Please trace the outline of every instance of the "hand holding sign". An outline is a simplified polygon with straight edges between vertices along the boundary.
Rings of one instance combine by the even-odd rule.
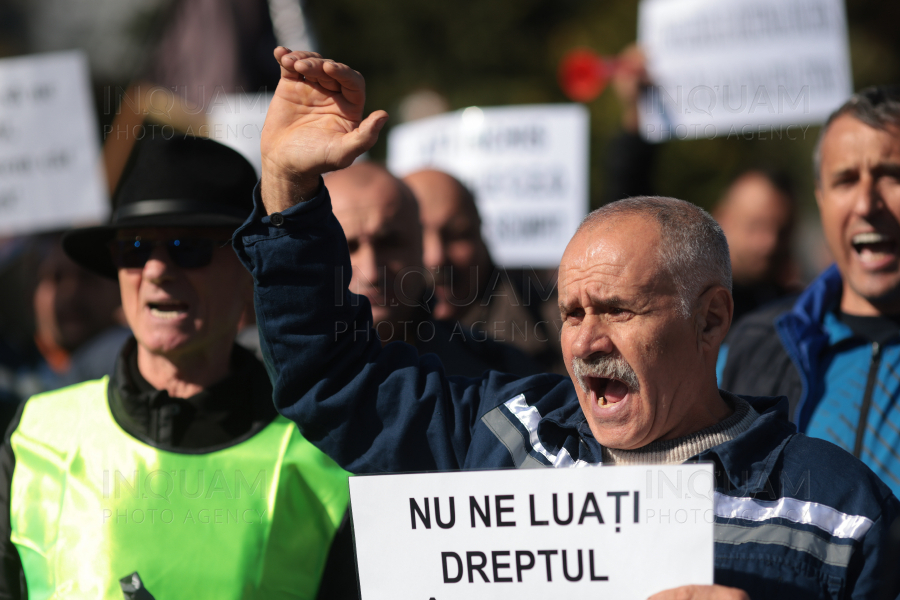
[[[750,600],[749,596],[743,591],[738,589],[717,585],[704,586],[694,585],[690,585],[664,591],[653,595],[647,600]]]
[[[539,469],[367,476],[350,478],[350,493],[362,599],[367,600],[503,600],[540,600],[575,597],[642,598],[660,592],[662,600],[703,599],[744,600],[729,588],[707,585],[713,582],[714,477],[711,464],[575,469]]]
[[[281,211],[311,196],[315,192],[320,174],[349,166],[354,159],[374,145],[379,132],[387,120],[387,112],[377,110],[364,120],[365,83],[363,77],[348,66],[325,59],[315,52],[292,52],[280,46],[274,52],[281,69],[281,78],[268,111],[261,142],[262,160],[262,198],[268,212]]]

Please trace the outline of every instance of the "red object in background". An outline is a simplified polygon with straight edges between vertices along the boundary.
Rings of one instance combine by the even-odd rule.
[[[577,49],[568,53],[560,63],[558,74],[559,82],[563,92],[571,99],[578,102],[589,102],[601,94],[605,88],[614,70],[614,59],[600,56],[588,49]]]

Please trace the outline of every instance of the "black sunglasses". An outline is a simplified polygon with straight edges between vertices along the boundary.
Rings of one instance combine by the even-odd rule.
[[[172,261],[180,268],[198,268],[207,266],[211,263],[215,249],[224,245],[230,240],[180,238],[167,240],[114,240],[109,243],[109,247],[113,261],[117,268],[142,268],[149,259],[155,247],[164,244]]]

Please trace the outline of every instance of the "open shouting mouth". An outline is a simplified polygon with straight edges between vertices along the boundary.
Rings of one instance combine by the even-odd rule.
[[[626,400],[630,392],[639,391],[639,382],[635,373],[629,364],[620,356],[605,355],[586,360],[573,357],[572,370],[577,382],[585,394],[589,396],[591,405],[603,410],[609,410]]]
[[[590,394],[592,403],[597,405],[602,408],[608,408],[624,400],[629,391],[628,385],[620,380],[602,377],[586,376],[584,380]]]
[[[851,244],[861,263],[866,267],[876,269],[884,266],[896,260],[898,252],[897,240],[891,236],[878,232],[867,232],[854,235],[851,240]]]
[[[159,302],[149,302],[147,305],[152,316],[167,320],[173,320],[187,314],[189,306],[186,303],[177,301],[163,301]]]

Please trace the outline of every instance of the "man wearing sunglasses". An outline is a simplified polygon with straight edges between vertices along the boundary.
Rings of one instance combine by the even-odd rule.
[[[145,139],[137,145],[115,196],[116,209],[109,225],[71,231],[64,239],[64,249],[77,263],[120,282],[123,311],[134,336],[123,347],[113,376],[30,398],[19,411],[0,451],[0,488],[6,510],[0,512],[0,598],[65,596],[99,598],[146,597],[237,598],[339,598],[357,595],[348,528],[342,526],[347,506],[347,473],[301,437],[293,423],[277,415],[271,400],[271,385],[262,363],[234,343],[242,315],[252,300],[252,281],[227,243],[233,231],[249,214],[256,174],[247,161],[233,150],[204,138]]]

